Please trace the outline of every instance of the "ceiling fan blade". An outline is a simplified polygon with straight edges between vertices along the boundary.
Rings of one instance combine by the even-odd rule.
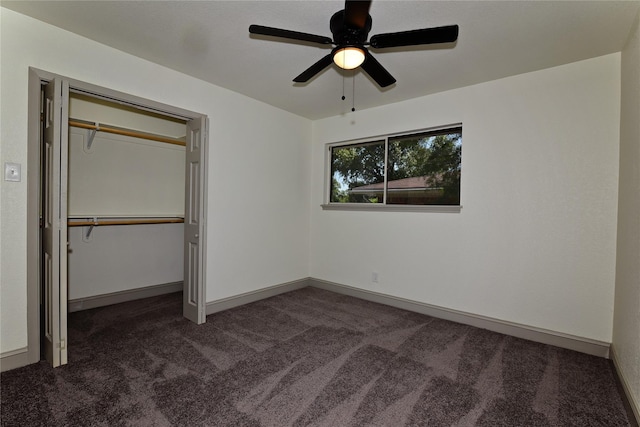
[[[381,87],[386,87],[395,83],[396,79],[379,63],[367,50],[365,60],[361,66],[362,69]]]
[[[458,25],[447,26],[407,31],[400,32],[379,34],[371,37],[370,42],[370,46],[374,48],[383,48],[441,43],[453,42],[457,40],[459,31]]]
[[[295,40],[304,41],[322,44],[332,44],[332,39],[328,37],[294,31],[258,25],[250,25],[249,30],[250,34],[256,34],[277,37]]]
[[[355,28],[361,29],[365,27],[369,15],[369,11],[371,0],[366,1],[354,0],[345,0],[345,24],[350,27]]]
[[[332,54],[329,54],[322,58],[310,67],[292,80],[295,82],[301,83],[306,82],[329,66],[333,63]]]

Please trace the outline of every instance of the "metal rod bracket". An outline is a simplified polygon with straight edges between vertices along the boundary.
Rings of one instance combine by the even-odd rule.
[[[93,142],[97,132],[100,131],[100,127],[98,122],[96,122],[95,125],[95,129],[87,129],[87,137],[84,149],[85,152],[90,153]]]
[[[95,227],[95,226],[99,225],[97,216],[96,218],[95,216],[93,219],[93,224],[88,226],[86,229],[86,232],[83,237],[83,240],[86,242],[90,241],[90,239],[92,232]]]

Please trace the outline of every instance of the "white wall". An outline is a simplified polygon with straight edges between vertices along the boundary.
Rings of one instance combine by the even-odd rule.
[[[184,230],[183,224],[156,224],[150,225],[104,226],[94,228],[88,239],[83,239],[86,227],[73,227],[69,229],[69,246],[71,251],[68,256],[68,281],[69,299],[74,300],[155,285],[179,282],[183,280],[183,252]]]
[[[445,92],[400,103],[314,122],[313,130],[310,276],[325,280],[475,314],[607,342],[611,340],[615,268],[620,92],[620,53]],[[324,180],[324,147],[326,143],[450,124],[463,122],[461,213],[355,212],[321,210]],[[379,273],[379,283],[371,283],[372,271]]]
[[[132,107],[76,93],[70,93],[69,114],[70,119],[83,120],[150,133],[156,134],[173,138],[184,138],[186,133],[185,121],[149,112]]]
[[[613,346],[621,375],[626,382],[636,410],[636,414],[640,414],[640,191],[640,14],[622,54],[622,83],[619,198],[616,285],[615,297],[613,335]]]
[[[110,48],[0,7],[1,68],[0,85],[2,89],[0,108],[1,123],[2,161],[21,163],[24,176],[21,183],[2,183],[0,210],[1,220],[0,267],[2,271],[0,297],[0,352],[4,353],[25,347],[27,343],[26,318],[26,222],[27,196],[26,192],[27,156],[27,97],[28,67],[31,66],[79,80],[205,114],[210,118],[209,148],[208,231],[206,300],[211,301],[308,276],[309,218],[309,160],[311,121]]]
[[[184,216],[185,172],[185,147],[177,145],[103,132],[97,132],[89,149],[87,142],[89,138],[88,130],[70,126],[69,134],[68,217],[119,216]]]

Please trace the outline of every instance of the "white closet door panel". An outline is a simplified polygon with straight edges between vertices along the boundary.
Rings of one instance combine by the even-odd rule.
[[[183,315],[190,320],[198,324],[204,323],[206,319],[205,304],[205,241],[204,243],[206,212],[206,169],[202,167],[206,152],[206,118],[200,118],[187,123],[186,167],[185,172],[185,223],[184,271],[183,308]]]
[[[68,82],[55,79],[46,85],[44,100],[44,169],[46,185],[44,186],[43,233],[44,291],[43,295],[44,315],[44,340],[46,360],[54,367],[67,364],[67,201],[68,128]]]

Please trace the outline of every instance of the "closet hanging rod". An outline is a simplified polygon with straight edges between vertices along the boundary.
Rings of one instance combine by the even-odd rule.
[[[118,225],[131,225],[156,224],[184,223],[184,218],[155,218],[153,219],[133,219],[111,220],[88,220],[84,221],[70,220],[68,222],[68,227],[91,226]]]
[[[127,129],[115,127],[108,125],[97,123],[91,123],[75,120],[77,119],[69,119],[69,125],[80,128],[88,129],[121,135],[134,137],[172,144],[176,145],[185,146],[186,142],[183,140],[178,138],[174,138],[153,134]]]

